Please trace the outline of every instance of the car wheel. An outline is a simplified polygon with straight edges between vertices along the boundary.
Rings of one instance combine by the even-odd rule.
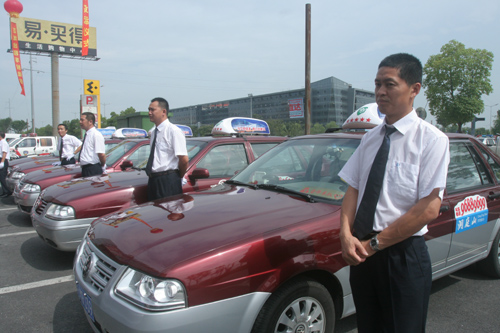
[[[488,256],[488,257],[478,262],[478,264],[483,273],[489,276],[496,278],[500,278],[500,229],[493,241],[492,247]]]
[[[329,292],[324,286],[317,282],[304,279],[300,279],[291,282],[285,285],[272,294],[261,310],[255,322],[252,332],[255,333],[274,332],[272,333],[287,332],[329,333],[333,332],[335,321],[335,311],[334,304]]]

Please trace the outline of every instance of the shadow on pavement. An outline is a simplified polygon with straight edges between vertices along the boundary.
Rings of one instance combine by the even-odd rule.
[[[24,242],[21,246],[20,253],[27,264],[39,270],[46,271],[54,271],[71,270],[75,253],[73,252],[64,252],[56,250],[46,244],[38,237],[32,237]]]
[[[88,323],[76,291],[66,295],[58,302],[54,311],[53,320],[53,333],[64,333],[68,332],[77,333],[91,333],[92,329]]]

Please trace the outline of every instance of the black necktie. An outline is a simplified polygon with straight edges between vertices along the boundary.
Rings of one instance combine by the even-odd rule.
[[[152,166],[154,158],[154,154],[155,150],[156,140],[158,133],[158,128],[155,128],[153,143],[152,144],[150,153],[146,167],[145,171],[149,177],[152,171]]]
[[[79,151],[78,162],[80,162],[80,160],[84,147],[84,145],[87,133],[85,133],[81,148],[80,153]]]
[[[59,152],[60,160],[62,160],[63,143],[63,138],[61,137],[60,143],[60,147]]]
[[[385,135],[382,143],[374,159],[367,181],[364,193],[354,221],[354,234],[358,239],[362,240],[373,231],[373,225],[374,217],[382,186],[390,147],[390,135],[397,130],[393,127],[388,127],[386,124],[385,129]]]

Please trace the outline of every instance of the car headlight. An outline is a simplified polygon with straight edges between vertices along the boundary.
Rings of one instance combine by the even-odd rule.
[[[26,183],[22,186],[21,191],[22,191],[26,193],[39,193],[41,192],[41,188],[40,186],[35,184]]]
[[[184,287],[179,281],[170,279],[158,279],[128,268],[115,287],[115,293],[122,298],[138,306],[148,310],[157,311],[172,310],[186,307],[186,295]]]
[[[75,212],[72,206],[65,206],[54,204],[50,204],[46,212],[46,217],[57,220],[63,220],[74,219],[75,217]]]
[[[17,171],[13,171],[15,172],[11,172],[10,178],[15,179],[20,179],[25,176],[25,173]]]

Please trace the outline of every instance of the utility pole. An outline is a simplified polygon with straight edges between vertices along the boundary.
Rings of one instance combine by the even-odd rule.
[[[311,120],[311,82],[310,78],[311,68],[311,4],[306,4],[306,22],[305,55],[305,101],[304,105],[305,109],[304,111],[305,121],[305,133],[306,135],[310,134]]]

